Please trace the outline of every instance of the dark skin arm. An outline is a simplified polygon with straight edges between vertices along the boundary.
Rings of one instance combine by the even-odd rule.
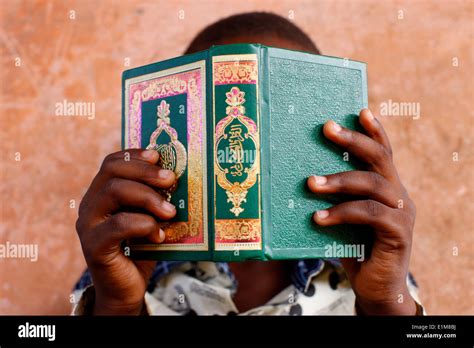
[[[128,150],[118,152],[107,156],[81,203],[76,227],[81,243],[84,255],[93,279],[96,295],[94,315],[137,315],[141,312],[147,284],[156,263],[152,261],[135,261],[124,255],[121,245],[122,241],[135,237],[145,237],[155,243],[162,243],[165,237],[164,232],[159,229],[156,219],[167,220],[173,217],[176,213],[175,207],[162,198],[153,188],[168,188],[176,181],[173,171],[164,170],[155,165],[159,157],[156,151]],[[136,213],[137,209],[141,209],[144,213]]]
[[[362,262],[351,259],[341,259],[343,265],[356,295],[357,302],[363,314],[412,315],[416,314],[416,305],[409,293],[406,283],[416,211],[415,206],[401,182],[392,160],[392,150],[387,136],[381,124],[367,108],[360,112],[359,120],[367,135],[343,128],[332,121],[327,122],[324,126],[323,131],[326,137],[367,164],[367,171],[352,171],[334,174],[321,177],[313,176],[308,179],[308,186],[314,193],[329,194],[339,193],[360,196],[364,199],[347,202],[315,213],[313,221],[322,226],[328,226],[346,223],[371,226],[375,235],[375,241],[370,258]]]

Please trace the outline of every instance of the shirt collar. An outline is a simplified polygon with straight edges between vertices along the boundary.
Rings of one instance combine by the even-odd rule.
[[[312,279],[321,272],[325,265],[325,261],[318,259],[307,259],[305,260],[299,260],[295,262],[291,276],[292,283],[297,289],[303,293],[307,291]],[[176,267],[188,261],[159,261],[156,265],[149,282],[147,290],[148,292],[152,292],[160,278],[169,273]],[[92,279],[88,270],[86,270],[81,277],[75,286],[75,289],[83,289],[92,284]],[[231,279],[234,284],[236,284],[235,278],[227,263],[223,262],[217,262],[216,265],[219,271],[226,274]],[[339,260],[326,260],[332,263],[337,263]]]
[[[312,279],[321,272],[324,267],[325,263],[322,259],[307,259],[305,260],[299,260],[295,262],[291,275],[292,284],[301,292],[306,292]],[[147,291],[152,292],[158,280],[178,266],[188,261],[162,261],[158,262],[150,279],[149,285]],[[216,266],[220,272],[224,273],[236,284],[235,278],[227,263],[225,262],[216,262]]]

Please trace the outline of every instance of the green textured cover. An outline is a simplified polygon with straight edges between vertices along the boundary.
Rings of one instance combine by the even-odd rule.
[[[347,128],[358,129],[357,115],[361,108],[367,107],[367,85],[365,64],[346,59],[316,55],[253,44],[235,44],[237,45],[213,46],[209,50],[125,71],[123,75],[123,112],[122,147],[127,149],[130,124],[124,112],[133,99],[128,90],[127,81],[196,62],[205,61],[205,82],[203,81],[203,111],[206,115],[203,144],[205,160],[200,162],[204,167],[203,192],[206,208],[204,225],[208,239],[207,250],[143,250],[132,247],[132,256],[138,258],[172,260],[205,260],[226,261],[316,258],[325,257],[326,245],[365,243],[365,235],[354,232],[354,226],[318,227],[311,218],[315,211],[326,208],[340,201],[340,197],[315,196],[306,189],[306,178],[314,174],[327,174],[350,170],[357,168],[357,163],[343,160],[343,152],[322,136],[322,126],[330,118]],[[244,149],[258,149],[258,171],[255,184],[247,190],[246,199],[240,206],[244,209],[237,216],[228,209],[232,207],[224,188],[216,182],[216,152],[229,146],[230,122],[225,130],[227,135],[215,146],[217,123],[226,117],[225,95],[233,86],[245,94],[245,116],[258,126],[257,141],[242,137]],[[248,243],[250,250],[246,249],[246,243],[229,243],[228,250],[214,250],[224,244],[215,243],[217,221],[258,221],[261,230],[260,247],[256,247],[257,243]],[[217,62],[225,56],[244,67],[244,55],[256,55],[257,77],[253,83],[233,81],[219,86],[217,75],[213,74],[213,59]],[[177,130],[179,139],[189,154],[188,159],[193,155],[186,138],[186,116],[174,116],[189,111],[183,93],[165,98],[170,105],[170,125]],[[163,97],[141,103],[142,123],[141,145],[132,146],[145,148],[156,121],[156,108]],[[192,184],[187,167],[179,181],[178,188],[172,195],[171,201],[178,206]],[[186,223],[188,216],[188,200],[186,203],[174,221]],[[244,164],[245,169],[256,168],[255,161]],[[246,122],[242,129],[250,133]],[[244,75],[238,67],[236,76]],[[196,192],[195,188],[188,196]]]

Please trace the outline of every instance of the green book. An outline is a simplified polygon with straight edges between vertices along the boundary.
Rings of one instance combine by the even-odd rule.
[[[128,241],[132,257],[142,259],[227,261],[348,257],[355,256],[351,247],[365,245],[364,233],[354,232],[354,226],[319,227],[311,220],[314,211],[330,207],[345,198],[317,196],[307,190],[306,179],[312,174],[322,175],[355,169],[359,164],[345,158],[343,151],[324,138],[321,127],[330,118],[347,128],[358,128],[357,116],[361,108],[367,107],[366,64],[350,60],[264,46],[259,44],[237,44],[212,47],[208,50],[128,70],[123,73],[122,149],[143,148],[154,149],[160,153],[159,165],[174,171],[179,179],[173,191],[163,193],[177,208],[177,215],[172,221],[158,221],[167,235],[164,243],[157,245],[145,240]]]

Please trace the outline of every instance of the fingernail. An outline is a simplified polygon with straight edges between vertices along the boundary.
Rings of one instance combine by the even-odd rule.
[[[170,213],[174,213],[175,211],[175,206],[172,204],[166,201],[165,202],[164,200],[162,205],[164,210],[165,210]]]
[[[174,176],[174,172],[170,170],[162,169],[161,168],[158,172],[158,178],[164,180],[166,180]]]
[[[156,151],[152,150],[146,150],[141,153],[141,156],[146,159],[153,159],[156,155]]]
[[[331,127],[336,133],[341,131],[342,130],[341,126],[337,124],[337,123],[333,121],[332,123],[331,121]]]
[[[327,182],[327,178],[323,176],[319,176],[313,175],[313,177],[315,181],[316,185],[321,186],[325,185]]]
[[[165,240],[166,236],[164,231],[160,228],[159,231],[159,243],[161,243]]]
[[[370,109],[366,109],[367,111],[367,117],[369,121],[375,120],[374,119],[374,117]]]
[[[328,217],[329,215],[329,211],[327,210],[321,210],[317,212],[317,215],[319,219],[324,219]]]

